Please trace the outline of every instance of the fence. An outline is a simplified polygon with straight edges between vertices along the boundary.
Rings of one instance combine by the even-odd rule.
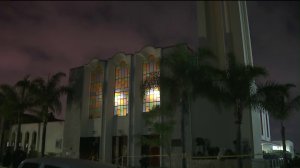
[[[121,167],[142,167],[143,161],[147,160],[146,162],[148,163],[149,167],[162,167],[181,168],[182,162],[183,157],[186,158],[186,163],[188,168],[196,168],[201,167],[205,168],[216,167],[214,168],[223,167],[237,167],[237,161],[235,158],[239,156],[233,156],[235,155],[229,156],[225,156],[219,157],[217,156],[199,157],[184,156],[180,154],[172,154],[171,156],[165,155],[156,155],[134,156],[124,156],[119,158],[118,161],[119,159],[118,165]],[[249,165],[251,159],[249,159],[249,155],[240,155],[239,157],[244,157],[243,161],[245,165]]]
[[[217,156],[209,156],[199,157],[185,156],[178,154],[172,154],[171,156],[165,155],[155,155],[133,156],[125,156],[118,158],[116,163],[120,168],[136,167],[134,168],[145,167],[141,165],[148,162],[147,167],[152,168],[160,167],[169,168],[182,168],[182,160],[184,156],[186,160],[187,168],[200,168],[198,167],[205,168],[237,168],[238,166],[237,158],[241,158],[243,163],[243,168],[253,168],[251,167],[260,168],[280,168],[283,164],[283,160],[274,159],[272,160],[267,160],[261,159],[254,164],[252,158],[253,155],[243,155]]]
[[[278,168],[283,167],[284,163],[283,159],[271,159],[266,161],[268,161],[268,164],[269,168]]]

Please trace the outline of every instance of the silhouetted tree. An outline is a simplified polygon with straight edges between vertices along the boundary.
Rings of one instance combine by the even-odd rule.
[[[1,85],[1,91],[5,98],[4,101],[4,105],[2,106],[9,114],[6,115],[17,115],[16,119],[18,124],[17,129],[17,139],[16,146],[15,150],[19,148],[19,144],[21,140],[20,138],[21,122],[21,118],[25,111],[30,109],[30,108],[34,106],[33,98],[30,91],[32,84],[30,80],[28,75],[21,80],[17,82],[14,86],[6,85],[7,84]]]
[[[222,71],[218,77],[220,77],[219,81],[214,81],[214,87],[211,91],[211,95],[210,98],[212,98],[217,102],[221,101],[226,104],[235,107],[233,112],[235,120],[235,123],[237,127],[236,131],[236,151],[238,154],[242,154],[241,129],[242,120],[245,109],[247,109],[260,106],[261,104],[254,98],[257,96],[255,92],[253,92],[254,82],[255,79],[262,76],[266,76],[267,72],[264,68],[255,66],[240,64],[236,63],[235,57],[231,52],[228,56],[228,67],[223,71]],[[242,166],[242,160],[238,158],[239,166],[241,168]]]
[[[33,86],[32,92],[35,96],[36,110],[35,110],[38,114],[43,123],[42,143],[41,154],[43,158],[45,154],[46,129],[48,120],[48,118],[52,112],[52,114],[57,114],[61,112],[62,107],[61,100],[61,96],[70,92],[70,88],[66,86],[62,86],[60,82],[62,77],[65,77],[65,73],[59,72],[45,80],[42,78],[36,78],[33,82]]]
[[[273,118],[280,121],[281,127],[281,134],[283,149],[283,154],[285,166],[286,168],[288,167],[287,158],[286,144],[285,129],[284,123],[291,115],[293,111],[295,111],[300,110],[300,95],[296,96],[293,99],[291,96],[290,89],[296,85],[290,84],[283,84],[283,85],[272,82],[270,82],[264,85],[259,85],[258,90],[258,92],[264,93],[265,97],[263,102],[263,107],[270,113]]]
[[[211,79],[211,74],[217,70],[204,60],[212,57],[212,53],[207,49],[202,48],[195,52],[191,51],[187,46],[181,45],[177,45],[171,52],[165,55],[161,59],[161,69],[160,76],[152,76],[149,80],[145,82],[142,88],[147,89],[151,88],[153,84],[159,85],[161,89],[161,109],[174,112],[179,105],[180,110],[181,114],[181,129],[182,151],[184,157],[186,153],[186,134],[185,129],[186,121],[188,117],[190,109],[189,108],[192,100],[197,97],[201,94],[205,87],[209,86]],[[182,167],[185,168],[186,166],[186,159],[187,158],[183,157],[182,162]]]

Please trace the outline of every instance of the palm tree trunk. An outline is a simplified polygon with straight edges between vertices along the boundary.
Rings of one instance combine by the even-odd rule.
[[[282,121],[281,122],[281,133],[282,139],[283,151],[284,163],[284,167],[287,168],[288,168],[287,157],[286,149],[286,145],[285,141],[286,143],[285,132],[285,128]]]
[[[45,151],[46,135],[47,128],[48,116],[48,108],[47,107],[43,108],[44,110],[42,111],[44,111],[43,115],[44,113],[43,126],[42,141],[41,156],[44,157],[45,155]]]
[[[169,143],[167,149],[168,147],[167,151],[168,150],[167,154],[168,152],[167,156],[168,154],[169,160],[169,168],[172,168],[172,164],[171,151],[171,146]]]
[[[187,167],[186,154],[186,144],[185,127],[185,121],[186,117],[185,117],[188,110],[187,107],[188,107],[187,105],[187,101],[188,101],[186,96],[184,96],[184,98],[180,101],[182,101],[181,118],[181,131],[182,147],[182,168],[186,168]]]
[[[20,148],[19,143],[23,142],[21,141],[23,140],[19,138],[22,138],[20,137],[21,131],[21,116],[24,112],[26,110],[22,108],[22,111],[18,110],[18,122],[17,135],[17,139],[16,150],[20,150],[18,149]],[[21,99],[23,102],[25,95],[25,87],[23,84],[22,89],[21,95]]]
[[[40,151],[40,142],[41,138],[40,140],[41,136],[41,122],[38,123],[38,128],[37,141],[37,149],[35,150]]]
[[[237,101],[236,106],[236,115],[237,119],[236,117],[237,130],[236,135],[237,133],[236,138],[236,148],[237,154],[240,155],[242,154],[242,148],[241,139],[242,139],[241,135],[241,131],[242,115],[242,111],[243,111],[241,106],[239,102],[240,101]],[[238,167],[241,168],[243,167],[242,158],[239,156],[238,159]]]
[[[5,127],[4,129],[5,125],[5,120],[3,116],[1,119],[1,137],[0,142],[1,140],[0,144],[0,148],[1,154],[0,153],[1,160],[1,162],[3,157],[4,151],[4,145],[5,147],[4,139]]]
[[[237,138],[236,142],[237,154],[240,155],[242,154],[241,143],[241,124],[239,124],[241,123],[237,124]],[[239,156],[238,161],[238,167],[241,168],[243,167],[242,162],[242,160]]]
[[[16,140],[15,151],[19,149],[19,144],[21,141],[20,137],[21,131],[21,113],[22,112],[18,111],[17,122],[18,126],[17,124],[17,133]]]
[[[43,126],[42,141],[41,156],[44,157],[45,155],[45,146],[46,138],[46,134],[47,128],[46,130],[47,124],[47,118],[46,116],[43,122]]]

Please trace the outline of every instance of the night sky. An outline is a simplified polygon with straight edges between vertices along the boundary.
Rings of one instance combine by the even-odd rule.
[[[0,2],[0,83],[13,84],[28,74],[34,77],[40,76],[45,77],[49,74],[53,74],[59,71],[68,73],[70,68],[80,66],[87,63],[93,58],[109,58],[118,52],[133,53],[137,52],[145,46],[150,45],[157,47],[165,47],[180,43],[188,43],[193,49],[197,45],[196,2],[87,2],[11,2]],[[298,87],[292,92],[299,95],[300,81],[299,73],[300,69],[300,2],[256,2],[252,1],[247,3],[252,43],[254,64],[265,67],[270,71],[269,79],[278,81],[282,83],[295,83]],[[287,138],[293,141],[297,150],[300,151],[300,137],[299,133],[300,123],[300,113],[290,118],[286,124],[287,128]],[[280,140],[279,122],[271,120],[271,140]]]

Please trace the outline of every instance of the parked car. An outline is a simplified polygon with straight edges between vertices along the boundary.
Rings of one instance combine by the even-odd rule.
[[[76,159],[62,158],[34,158],[32,159],[27,159],[21,162],[21,164],[17,167],[20,168],[117,168],[117,166],[115,165],[104,163],[93,161]]]

